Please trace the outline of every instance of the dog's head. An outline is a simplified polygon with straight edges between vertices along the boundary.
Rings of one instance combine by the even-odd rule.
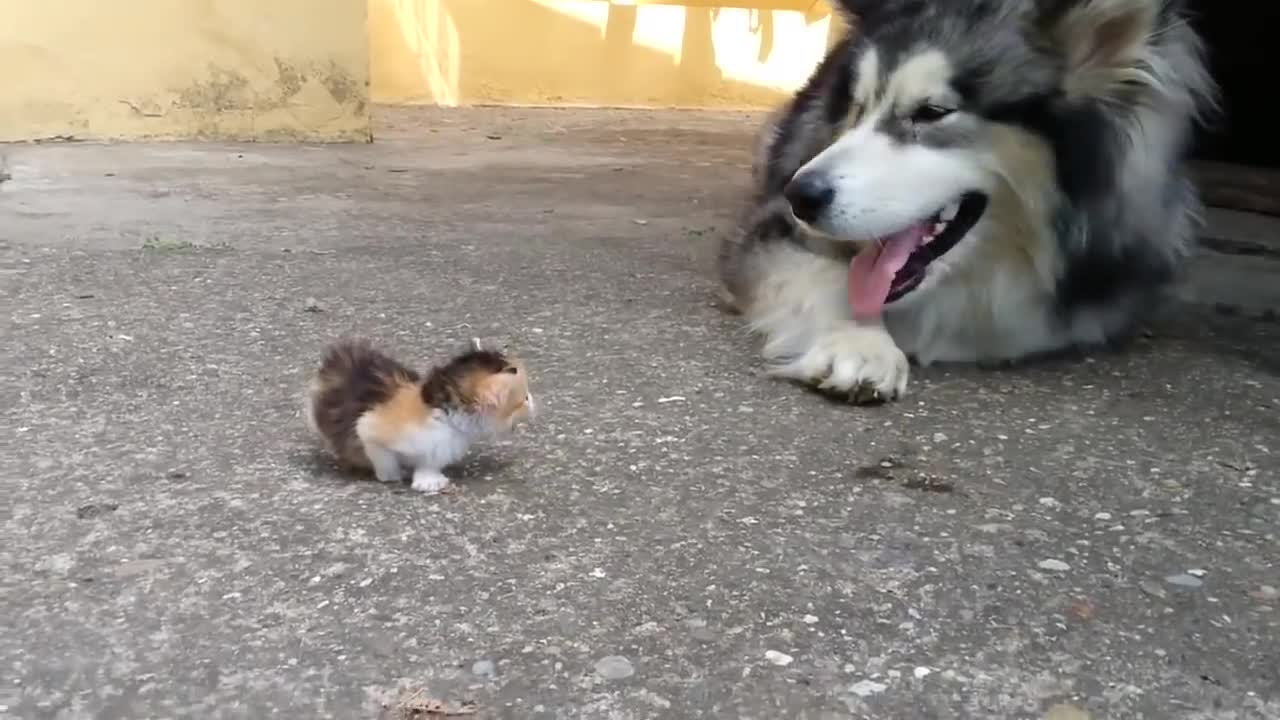
[[[946,273],[969,262],[989,240],[1024,243],[1016,252],[1036,252],[1057,208],[1115,192],[1126,170],[1125,143],[1131,143],[1136,114],[1168,102],[1194,105],[1192,79],[1178,81],[1176,72],[1201,72],[1195,48],[1161,47],[1161,34],[1180,21],[1170,0],[837,0],[854,18],[854,38],[848,46],[837,104],[847,106],[832,142],[796,172],[784,190],[797,218],[824,235],[870,246],[860,254],[864,282],[884,284],[880,304],[935,285]]]

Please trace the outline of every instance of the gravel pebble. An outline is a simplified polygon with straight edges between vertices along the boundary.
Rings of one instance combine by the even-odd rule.
[[[793,657],[785,653],[773,650],[769,650],[765,652],[765,658],[771,663],[778,666],[787,666],[793,662]]]
[[[1268,602],[1273,600],[1280,599],[1280,591],[1275,587],[1267,585],[1262,585],[1256,590],[1249,594],[1256,599],[1261,601]]]
[[[1139,588],[1145,593],[1151,596],[1161,599],[1167,598],[1167,593],[1161,586],[1154,582],[1147,580],[1139,582]]]
[[[883,692],[887,687],[885,684],[869,680],[863,680],[853,684],[849,690],[860,697],[866,697]]]
[[[496,667],[494,662],[489,660],[477,660],[472,667],[472,673],[477,676],[490,678],[496,676]]]
[[[1185,574],[1172,575],[1165,578],[1166,582],[1180,587],[1193,588],[1201,587],[1204,583],[1200,579],[1189,574]]]
[[[606,656],[595,663],[594,670],[601,677],[606,680],[620,680],[628,678],[635,674],[634,667],[627,658],[620,656]]]
[[[1045,720],[1090,720],[1090,714],[1082,709],[1073,705],[1067,704],[1058,704],[1050,707],[1045,716]]]
[[[1043,570],[1054,572],[1064,572],[1070,570],[1070,566],[1066,563],[1060,560],[1054,559],[1046,559],[1038,562],[1038,567]]]

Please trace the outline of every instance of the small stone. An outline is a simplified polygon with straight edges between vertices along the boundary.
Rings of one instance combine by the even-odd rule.
[[[660,628],[658,624],[655,622],[650,621],[639,625],[632,629],[632,633],[645,637],[653,635],[659,632]]]
[[[1202,586],[1203,582],[1198,578],[1188,574],[1179,574],[1165,577],[1165,581],[1176,586],[1188,588],[1197,588]]]
[[[715,632],[706,627],[696,627],[690,633],[693,638],[699,642],[708,643],[714,642],[716,638]]]
[[[1095,520],[1102,521],[1109,521],[1113,517],[1111,513],[1103,512],[1098,512],[1093,516]]]
[[[1052,508],[1060,506],[1060,502],[1054,498],[1050,497],[1043,497],[1038,499],[1038,503],[1042,506]]]
[[[1139,583],[1139,588],[1145,593],[1153,597],[1161,599],[1167,598],[1167,593],[1162,587],[1152,581],[1144,580]]]
[[[1094,609],[1090,603],[1085,600],[1080,599],[1071,603],[1068,609],[1068,613],[1072,616],[1080,620],[1085,621],[1092,619],[1095,613]]]
[[[96,503],[78,507],[76,511],[77,518],[82,519],[92,519],[108,513],[116,511],[119,507],[119,503]]]
[[[634,667],[627,658],[620,656],[606,656],[595,663],[594,670],[603,679],[613,681],[626,679],[634,675]]]
[[[317,299],[313,297],[307,297],[303,303],[303,309],[305,312],[318,313],[323,311],[323,308]]]
[[[802,619],[803,623],[811,625],[819,622],[819,618],[811,614],[806,614]]]
[[[1202,578],[1207,575],[1207,571],[1203,569],[1197,568],[1187,570],[1187,574],[1194,577],[1198,578]]]
[[[850,691],[863,698],[880,693],[888,688],[885,684],[869,680],[863,680],[854,684],[850,687]]]
[[[1250,592],[1249,595],[1251,598],[1260,602],[1270,602],[1280,598],[1280,591],[1275,587],[1267,585],[1261,585],[1258,589]]]
[[[1070,566],[1066,563],[1060,560],[1054,559],[1046,559],[1039,562],[1038,565],[1040,569],[1052,572],[1065,572],[1070,570]]]
[[[944,433],[938,432],[933,435],[932,438],[935,443],[944,443],[949,440],[948,436]]]
[[[472,670],[473,674],[480,677],[491,678],[496,675],[496,667],[493,661],[487,660],[479,660],[473,663]]]
[[[1150,511],[1143,509],[1137,509],[1129,512],[1130,517],[1143,517],[1151,515]]]
[[[774,665],[779,666],[787,666],[793,662],[793,657],[785,653],[773,650],[765,651],[765,659]]]
[[[933,669],[923,666],[918,666],[913,671],[913,676],[919,680],[923,679],[932,673]]]
[[[1045,716],[1045,720],[1090,720],[1090,715],[1085,710],[1073,705],[1062,703],[1053,706],[1049,708]]]

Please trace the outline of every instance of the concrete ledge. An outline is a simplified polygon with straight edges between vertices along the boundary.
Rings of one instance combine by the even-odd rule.
[[[121,0],[109,4],[88,0],[67,0],[54,4],[16,2],[0,5],[0,83],[6,90],[0,98],[0,142],[56,138],[97,139],[212,139],[258,141],[370,141],[367,18],[366,0],[337,0],[320,4],[306,0],[174,2],[167,0]]]

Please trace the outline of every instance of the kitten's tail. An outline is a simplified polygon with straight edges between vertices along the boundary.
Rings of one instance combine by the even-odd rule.
[[[382,354],[375,349],[370,341],[363,339],[344,339],[333,343],[326,350],[317,372],[317,377],[323,382],[326,377],[344,377],[351,371],[360,367],[369,365],[370,360],[381,358]]]
[[[319,365],[310,379],[302,408],[304,419],[311,432],[323,435],[315,417],[316,404],[320,395],[330,388],[343,383],[356,369],[368,365],[369,359],[380,355],[368,340],[360,339],[344,339],[333,343],[326,350]]]

